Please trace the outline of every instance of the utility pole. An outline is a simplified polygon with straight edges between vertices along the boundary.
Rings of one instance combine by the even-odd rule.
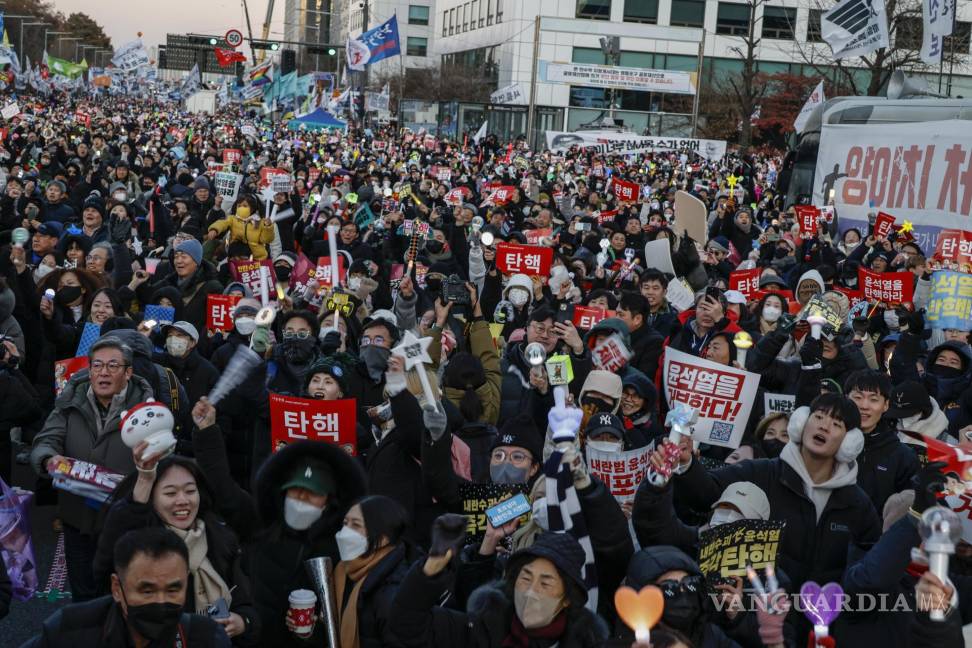
[[[537,70],[539,55],[539,49],[541,22],[540,15],[535,17],[531,73],[530,92],[526,135],[528,144],[532,147],[536,107],[537,75]]]
[[[360,74],[360,84],[361,82],[359,101],[360,99],[360,119],[362,127],[364,127],[366,114],[365,99],[364,95],[367,87],[369,74],[367,63]],[[362,34],[369,30],[369,0],[363,0],[362,15]]]
[[[702,32],[702,37],[699,44],[697,67],[697,75],[695,93],[693,100],[692,123],[692,138],[698,138],[698,124],[700,105],[700,100],[702,89],[704,58],[704,52],[706,36],[706,32],[703,27]]]

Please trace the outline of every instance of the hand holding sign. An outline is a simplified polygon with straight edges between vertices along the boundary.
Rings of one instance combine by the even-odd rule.
[[[411,330],[406,330],[400,345],[392,349],[393,353],[404,358],[406,370],[416,368],[420,379],[427,404],[438,409],[438,401],[433,392],[424,368],[424,363],[431,363],[431,359],[428,353],[428,348],[432,341],[430,337],[417,338]]]

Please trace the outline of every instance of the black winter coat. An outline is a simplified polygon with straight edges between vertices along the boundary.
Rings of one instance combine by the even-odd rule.
[[[858,467],[857,483],[869,497],[879,515],[883,516],[884,504],[890,496],[903,490],[913,488],[912,479],[920,468],[917,454],[899,440],[895,427],[886,419],[882,418],[877,427],[869,434],[864,434],[865,442],[864,451],[857,457]]]
[[[778,330],[774,330],[760,339],[746,358],[746,367],[749,371],[763,375],[759,385],[769,391],[792,394],[797,393],[798,381],[801,375],[801,360],[798,356],[786,359],[779,359],[778,355],[789,338],[788,334]],[[864,355],[858,347],[852,344],[840,347],[837,357],[832,360],[822,359],[821,379],[833,379],[843,386],[846,377],[854,371],[868,368]]]
[[[631,332],[630,338],[633,355],[629,361],[628,366],[638,369],[648,377],[653,380],[656,375],[661,354],[663,349],[664,337],[655,330],[647,325],[642,325],[638,330]]]
[[[400,543],[394,549],[369,571],[363,582],[357,602],[358,635],[360,648],[390,648],[402,645],[390,630],[390,620],[394,598],[409,569],[410,563],[406,545]],[[345,599],[349,597],[354,584],[349,580],[344,589]],[[346,602],[338,602],[338,607],[343,607]]]
[[[197,349],[192,349],[185,358],[175,358],[167,354],[160,359],[160,363],[171,369],[178,379],[186,393],[190,410],[202,396],[209,394],[219,378],[219,373],[213,364],[202,356]]]
[[[47,619],[38,635],[24,644],[21,648],[79,648],[83,646],[98,646],[102,648],[127,648],[131,645],[130,636],[120,608],[110,595],[85,602],[69,605],[59,610]],[[231,644],[226,632],[210,618],[198,615],[183,614],[180,623],[185,635],[187,645],[196,648],[229,648]]]
[[[500,648],[510,632],[514,611],[513,602],[505,591],[489,586],[479,589],[470,599],[470,611],[464,612],[448,609],[439,605],[453,577],[448,569],[431,578],[425,575],[421,560],[412,566],[398,590],[394,600],[390,623],[392,632],[404,646],[428,648]],[[567,608],[567,626],[558,642],[535,642],[536,646],[547,648],[555,644],[559,648],[591,648],[601,646],[607,635],[607,629],[599,618],[585,608],[573,606]]]

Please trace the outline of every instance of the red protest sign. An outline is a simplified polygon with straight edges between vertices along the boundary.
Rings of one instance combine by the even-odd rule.
[[[489,197],[489,199],[494,205],[501,206],[505,205],[512,199],[513,193],[516,189],[514,186],[500,186],[493,190]]]
[[[234,307],[241,297],[234,295],[211,294],[207,296],[207,315],[206,328],[209,333],[214,333],[217,331],[226,331],[233,327],[233,320],[231,314]]]
[[[260,176],[259,187],[262,188],[273,186],[276,178],[285,176],[288,183],[291,179],[290,172],[285,169],[279,168],[271,168],[265,167],[260,169]],[[276,183],[282,183],[285,181],[281,177]]]
[[[54,381],[56,395],[59,395],[70,379],[74,374],[81,370],[89,368],[89,359],[87,355],[56,361],[54,365],[55,372]]]
[[[892,272],[880,273],[871,271],[862,267],[859,271],[859,284],[864,299],[870,302],[882,302],[889,305],[895,305],[912,301],[915,275],[909,272]]]
[[[626,365],[632,354],[618,334],[613,334],[599,341],[593,348],[591,354],[593,366],[597,369],[608,371],[615,373],[619,371]]]
[[[577,328],[589,330],[608,317],[613,317],[606,309],[595,307],[575,305],[574,310],[573,323]]]
[[[874,236],[880,238],[887,238],[893,229],[895,217],[889,214],[883,212],[879,212],[875,220],[874,227]]]
[[[523,245],[503,242],[496,245],[496,267],[504,274],[520,273],[537,276],[548,276],[553,257],[553,248],[533,245]]]
[[[303,440],[321,441],[342,447],[350,455],[355,455],[357,434],[356,425],[356,399],[330,400],[318,400],[301,398],[271,393],[269,397],[272,450],[275,452],[292,442]]]
[[[612,222],[618,214],[618,209],[608,210],[600,211],[596,213],[599,225],[604,225],[604,224]]]
[[[78,123],[82,123],[86,127],[90,127],[91,123],[91,116],[83,111],[78,109],[75,113],[75,121]]]
[[[316,183],[321,174],[321,169],[315,166],[311,166],[308,170],[308,174],[307,177],[310,184]]]
[[[612,190],[617,200],[631,202],[637,200],[640,195],[641,189],[640,184],[619,179],[613,179]]]
[[[963,265],[972,264],[972,232],[955,229],[942,229],[939,233],[934,257],[942,261],[952,262],[960,266]]]
[[[314,277],[319,287],[329,289],[333,287],[333,283],[331,264],[331,260],[329,256],[319,258],[316,269],[314,273]],[[344,256],[339,254],[337,258],[337,262],[339,282],[343,283],[346,277],[344,265]]]
[[[544,228],[542,229],[531,229],[523,232],[529,245],[540,245],[542,239],[549,239],[552,235],[552,228]]]
[[[838,286],[834,286],[834,290],[838,291],[848,297],[850,307],[854,306],[858,303],[864,301],[861,290],[853,290]]]
[[[229,149],[224,149],[222,153],[222,158],[223,164],[238,165],[242,160],[243,153],[241,149],[231,148]]]
[[[818,221],[820,214],[820,209],[814,206],[799,205],[794,207],[797,214],[801,236],[805,238],[809,238],[816,234]]]
[[[740,292],[749,300],[754,299],[756,294],[759,289],[759,283],[762,271],[759,267],[748,270],[738,270],[730,273],[729,282],[729,288]]]
[[[235,281],[240,282],[247,286],[252,294],[259,294],[261,289],[260,266],[266,266],[269,272],[269,282],[273,283],[274,279],[274,275],[272,262],[268,259],[260,261],[243,261],[229,260],[229,266],[231,275]]]

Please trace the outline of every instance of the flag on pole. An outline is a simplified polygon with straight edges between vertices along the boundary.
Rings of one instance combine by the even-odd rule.
[[[823,39],[831,47],[835,60],[865,55],[871,52],[890,47],[887,17],[884,0],[842,0],[821,17],[821,31]]]
[[[823,80],[821,80],[811,93],[794,122],[794,129],[797,134],[801,133],[805,127],[808,119],[816,106],[822,104],[825,100]]]
[[[346,50],[348,67],[354,70],[363,70],[366,65],[401,54],[400,43],[397,21],[398,16],[394,15],[385,22],[353,39],[349,37]]]
[[[480,140],[486,136],[487,128],[487,121],[484,121],[473,137],[474,143],[478,144]]]

